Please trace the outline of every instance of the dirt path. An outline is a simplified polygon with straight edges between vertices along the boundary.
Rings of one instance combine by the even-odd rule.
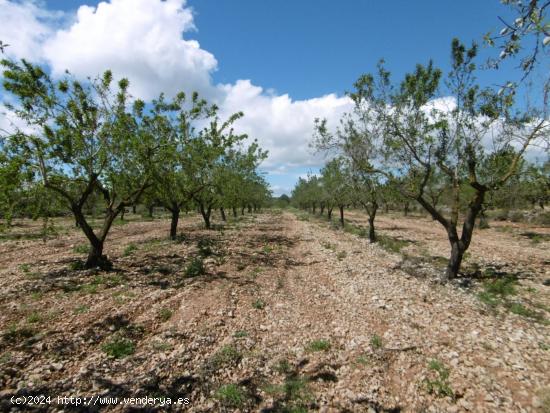
[[[167,221],[137,222],[116,229],[112,239],[124,239],[124,243],[111,251],[118,273],[90,274],[84,272],[59,275],[74,254],[56,255],[63,247],[33,259],[28,253],[41,245],[36,241],[26,241],[27,253],[18,256],[12,245],[0,244],[0,248],[14,249],[9,260],[41,261],[37,268],[47,268],[59,276],[30,278],[11,263],[2,274],[4,304],[0,304],[2,331],[13,331],[1,341],[0,380],[4,408],[10,395],[39,391],[65,395],[97,394],[116,397],[139,396],[189,397],[191,404],[171,411],[303,411],[350,412],[405,411],[536,412],[550,392],[549,325],[510,313],[489,311],[472,292],[414,277],[400,269],[401,255],[389,253],[359,237],[317,222],[298,220],[293,213],[262,213],[226,225],[222,231],[199,230],[197,218],[186,219],[180,229],[184,236],[178,243],[164,240]],[[105,353],[105,345],[119,336],[136,344],[133,354],[117,359]],[[201,253],[206,274],[186,279],[185,269]],[[423,247],[438,255],[439,243],[434,235]],[[547,302],[550,287],[538,284],[538,299]],[[35,311],[48,312],[47,320],[28,321]],[[417,224],[381,220],[383,226],[405,227]],[[21,292],[38,286],[43,292],[37,299]],[[131,241],[138,249],[125,257],[123,249]],[[130,411],[120,404],[105,410]],[[534,259],[548,259],[538,249]],[[26,337],[21,330],[25,327],[33,329]]]

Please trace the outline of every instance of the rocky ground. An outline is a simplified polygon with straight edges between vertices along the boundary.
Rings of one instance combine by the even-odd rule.
[[[435,282],[449,249],[438,225],[425,218],[382,215],[378,220],[381,244],[369,244],[363,236],[366,218],[360,211],[349,214],[350,224],[343,230],[305,213],[275,211],[241,217],[207,232],[196,216],[184,217],[179,229],[182,236],[176,241],[167,241],[168,220],[142,221],[133,216],[128,224],[114,226],[106,251],[115,263],[113,272],[78,270],[78,260],[84,258],[83,236],[66,220],[56,223],[60,233],[44,242],[33,237],[38,224],[24,222],[0,241],[0,411],[185,411],[194,412],[253,411],[276,412],[523,412],[550,411],[550,305],[548,229],[500,222],[488,230],[477,231],[459,282],[444,286]],[[119,397],[189,398],[188,405],[141,408],[120,403],[100,406],[45,405],[32,407],[11,405],[10,398],[30,395]]]

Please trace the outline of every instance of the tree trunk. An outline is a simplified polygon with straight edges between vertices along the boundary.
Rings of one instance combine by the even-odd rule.
[[[446,271],[442,280],[443,282],[451,280],[457,277],[464,254],[470,245],[475,225],[476,219],[482,209],[485,194],[485,190],[478,190],[475,195],[474,199],[470,203],[464,221],[460,238],[458,236],[456,227],[452,223],[447,227],[448,236],[451,246],[451,254]]]
[[[407,217],[409,213],[409,202],[405,202],[404,206],[404,210],[403,213],[405,217]]]
[[[92,243],[88,255],[85,265],[86,268],[95,268],[97,267],[104,268],[107,264],[109,262],[107,258],[103,253],[103,249],[104,243],[98,240],[96,242]]]
[[[316,210],[316,205],[314,202],[312,205],[312,213],[315,214]]]
[[[136,205],[132,205],[132,212],[135,216],[136,212]]]
[[[232,207],[233,217],[236,218],[237,218],[237,211],[236,207]]]
[[[374,225],[375,217],[370,215],[368,220],[369,222],[369,242],[374,243],[378,240],[376,238],[375,227],[375,223]]]
[[[122,222],[124,220],[124,216],[126,211],[124,207],[121,212],[120,218]]]
[[[148,208],[148,216],[149,218],[153,218],[154,206],[155,205],[149,205]]]
[[[170,236],[171,241],[172,240],[176,240],[177,236],[177,228],[179,219],[180,211],[180,207],[176,205],[171,208],[170,207],[171,215]]]
[[[75,217],[75,219],[86,236],[90,243],[90,249],[87,260],[85,264],[85,268],[94,268],[98,267],[102,269],[112,269],[112,264],[103,253],[104,242],[111,226],[119,211],[118,210],[112,211],[108,211],[99,237],[95,234],[93,230],[87,222],[80,206],[73,205],[71,209]]]
[[[448,281],[454,279],[458,274],[464,254],[465,250],[460,246],[460,242],[457,241],[451,244],[451,254],[444,277],[442,281]]]
[[[331,220],[332,218],[332,212],[333,208],[331,207],[327,209],[328,220]]]
[[[482,229],[486,229],[490,228],[488,221],[488,219],[485,213],[485,208],[482,208],[482,209],[479,214],[479,228]]]
[[[250,204],[247,206],[248,212],[248,213],[252,213],[252,208]]]
[[[342,227],[344,227],[345,223],[344,225],[344,206],[339,206],[340,214],[340,222]]]
[[[222,221],[226,222],[226,215],[223,207],[220,207],[220,212]]]
[[[325,207],[324,204],[321,204],[320,207],[320,215],[323,215]]]
[[[201,203],[199,206],[201,215],[202,215],[205,225],[206,228],[209,229],[211,228],[210,217],[211,211],[211,207],[209,206],[205,211],[204,205]]]
[[[245,211],[245,207],[244,205],[241,209],[241,215],[244,215]]]

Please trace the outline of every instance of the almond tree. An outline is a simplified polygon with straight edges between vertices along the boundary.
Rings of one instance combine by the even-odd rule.
[[[335,206],[339,208],[340,216],[340,223],[343,228],[345,224],[344,217],[344,208],[351,203],[353,190],[352,185],[352,180],[350,175],[348,166],[344,158],[340,157],[336,157],[325,165],[320,171],[322,186],[327,193],[329,198],[328,204],[330,205],[329,210],[329,220],[331,216],[332,207]]]
[[[214,115],[217,109],[214,105],[209,106],[205,100],[200,99],[196,92],[192,94],[190,105],[187,104],[186,94],[179,92],[171,102],[167,102],[162,94],[154,103],[151,113],[147,120],[152,132],[161,140],[162,144],[160,150],[162,161],[156,165],[154,172],[154,185],[150,195],[171,213],[170,236],[172,240],[176,239],[180,213],[183,206],[190,203],[195,193],[205,188],[193,184],[193,178],[189,173],[192,167],[188,164],[197,161],[188,155],[190,139],[196,138],[195,123],[205,120]]]
[[[136,203],[145,189],[150,185],[152,166],[156,162],[157,145],[155,138],[142,123],[144,104],[138,99],[130,106],[128,92],[128,80],[121,79],[114,91],[112,85],[112,75],[110,71],[105,72],[102,78],[82,83],[68,76],[55,82],[39,67],[23,60],[20,64],[5,59],[1,63],[4,68],[4,88],[18,100],[17,104],[10,107],[26,126],[4,137],[12,155],[24,159],[28,167],[36,172],[45,188],[61,197],[90,243],[90,249],[85,266],[108,268],[112,265],[103,252],[104,244],[114,219],[124,208]],[[102,225],[98,232],[94,231],[83,212],[84,206],[93,192],[99,193],[103,199],[105,208]]]
[[[227,120],[222,122],[215,113],[209,124],[195,136],[191,136],[185,142],[186,148],[184,161],[182,165],[184,172],[190,180],[189,186],[193,201],[198,207],[207,229],[211,227],[211,216],[212,210],[220,205],[221,197],[220,187],[223,183],[223,171],[225,157],[230,149],[247,138],[245,134],[239,135],[235,134],[232,128],[233,123],[244,115],[240,112],[232,115]]]
[[[396,177],[405,178],[400,188],[403,194],[415,200],[437,221],[445,228],[452,249],[447,268],[441,279],[445,281],[456,278],[465,252],[469,247],[472,239],[475,221],[481,210],[487,193],[498,189],[517,173],[524,152],[536,142],[548,138],[549,125],[547,107],[548,90],[544,95],[545,106],[542,111],[527,113],[513,111],[513,96],[489,89],[480,89],[475,78],[477,46],[467,48],[455,39],[452,43],[452,69],[447,78],[447,90],[451,97],[437,100],[442,73],[430,63],[426,66],[418,65],[414,72],[406,75],[398,88],[392,88],[388,72],[381,68],[379,72],[377,93],[371,94],[369,104],[377,108],[379,115],[378,121],[385,126],[383,137],[376,145],[384,150],[379,164],[372,168],[390,180]],[[436,173],[443,175],[450,192],[450,212],[447,216],[427,195],[427,185]],[[484,159],[507,145],[512,145],[518,148],[508,167],[492,174],[482,174]],[[461,190],[465,184],[469,187],[469,191]]]

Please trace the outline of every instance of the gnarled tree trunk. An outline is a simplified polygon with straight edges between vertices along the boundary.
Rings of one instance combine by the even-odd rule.
[[[210,218],[211,214],[211,210],[212,210],[211,206],[209,206],[205,209],[204,205],[202,203],[199,205],[199,209],[204,221],[205,225],[206,228],[209,229],[211,228]]]
[[[175,240],[177,237],[177,228],[179,220],[180,213],[180,209],[179,205],[175,204],[169,208],[171,215],[170,236],[170,240]]]

